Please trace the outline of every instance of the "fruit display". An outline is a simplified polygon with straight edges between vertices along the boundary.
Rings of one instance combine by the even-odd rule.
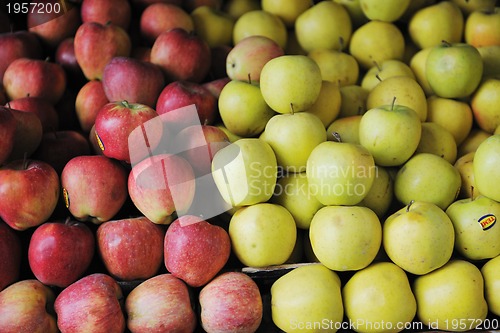
[[[500,152],[500,4],[498,0],[51,0],[43,1],[3,1],[0,6],[0,333],[113,332],[119,333],[166,332],[234,333],[325,332],[500,332]]]

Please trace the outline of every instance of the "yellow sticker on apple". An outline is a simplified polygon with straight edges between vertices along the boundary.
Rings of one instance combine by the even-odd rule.
[[[101,150],[104,151],[105,149],[104,145],[100,137],[96,131],[95,133],[95,137],[96,135],[97,142]]]
[[[63,195],[63,196],[66,208],[69,208],[70,204],[70,201],[68,191],[64,188],[62,189]]]
[[[492,214],[488,214],[483,216],[478,219],[478,222],[481,226],[484,231],[485,231],[491,228],[496,222],[496,216]]]

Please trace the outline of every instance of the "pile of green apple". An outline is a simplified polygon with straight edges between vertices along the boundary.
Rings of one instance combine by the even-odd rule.
[[[65,14],[38,25],[28,22],[29,32],[15,40],[35,38],[34,48],[16,46],[0,55],[2,80],[0,124],[0,332],[34,332],[37,326],[46,332],[76,332],[84,328],[94,332],[156,332],[166,330],[218,332],[385,332],[500,330],[500,161],[500,9],[496,0],[119,0],[106,2],[83,0]],[[71,137],[65,147],[50,143],[52,132]],[[7,32],[0,34],[0,46],[13,45]],[[30,290],[44,301],[42,310],[28,294]],[[57,61],[40,60],[42,55],[55,56]],[[19,297],[32,307],[20,307]],[[81,314],[98,307],[88,318]],[[103,324],[103,313],[109,313],[108,323]],[[12,323],[22,317],[22,328]],[[53,257],[41,255],[53,249]]]

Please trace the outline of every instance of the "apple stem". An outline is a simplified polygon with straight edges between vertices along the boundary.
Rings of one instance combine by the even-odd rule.
[[[380,77],[378,73],[374,76],[381,82],[382,82],[382,78]]]
[[[124,107],[129,108],[130,106],[128,102],[129,101],[123,100],[122,99],[121,103]]]
[[[344,48],[345,42],[343,37],[341,36],[339,36],[339,44],[340,48],[338,49],[342,50]]]
[[[394,96],[391,104],[391,111],[393,111],[396,99],[396,96]]]
[[[373,62],[375,67],[376,67],[379,72],[381,71],[381,68],[377,61],[374,60]],[[379,80],[381,79],[379,78],[378,78]]]
[[[471,201],[474,201],[475,200],[474,195],[474,186],[471,185]]]
[[[248,73],[248,82],[250,85],[252,81],[251,80],[251,73]]]
[[[24,152],[23,157],[23,170],[26,170],[28,166],[29,162],[27,152]]]
[[[407,206],[406,208],[406,212],[409,212],[410,208],[415,201],[416,200],[411,200]]]
[[[332,135],[335,140],[340,143],[342,142],[341,137],[339,133],[335,131],[336,132],[332,132]]]
[[[294,110],[293,103],[290,103],[290,112],[293,116],[294,113]]]
[[[445,40],[442,40],[442,44],[447,47],[453,46],[452,45],[452,44]]]

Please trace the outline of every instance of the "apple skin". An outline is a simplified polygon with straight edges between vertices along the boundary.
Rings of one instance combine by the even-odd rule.
[[[108,272],[116,279],[124,281],[128,281],[146,279],[153,277],[159,270],[163,262],[163,247],[164,231],[162,227],[153,223],[145,217],[139,217],[107,221],[99,226],[96,232],[96,236],[98,252]]]
[[[129,28],[131,17],[131,6],[129,0],[113,0],[109,1],[89,0],[83,0],[80,9],[80,13],[82,22],[97,22],[103,24],[110,22],[121,27],[125,30]]]
[[[227,231],[221,227],[210,223],[197,216],[189,215],[185,215],[180,217],[173,222],[167,230],[164,241],[164,259],[166,268],[171,274],[187,283],[191,287],[200,287],[206,284],[216,276],[224,266],[229,258],[231,251],[231,242]]]
[[[102,79],[104,69],[107,63],[115,56],[130,56],[132,45],[130,37],[126,31],[117,25],[110,23],[105,25],[95,22],[87,22],[80,25],[74,37],[75,56],[87,80]]]
[[[0,166],[4,163],[10,155],[14,146],[15,134],[16,132],[17,122],[11,112],[7,108],[3,107],[0,110],[0,142],[3,142],[0,146]]]
[[[194,332],[197,324],[196,314],[193,310],[190,297],[190,291],[184,282],[171,274],[165,273],[151,278],[144,281],[132,290],[128,295],[125,301],[125,310],[128,319],[127,326],[131,331],[137,333],[188,332]]]
[[[19,332],[42,333],[54,333],[58,332],[56,321],[53,311],[55,296],[54,292],[48,287],[44,285],[39,281],[34,279],[28,279],[19,281],[0,291],[0,332]]]
[[[43,55],[42,47],[38,38],[34,33],[23,30],[22,31],[8,32],[0,34],[0,44],[3,46],[0,50],[0,81],[3,81],[4,73],[10,63],[19,58],[25,58],[40,59]]]
[[[78,89],[85,84],[87,80],[84,75],[82,70],[76,59],[74,47],[74,37],[68,37],[59,43],[55,51],[55,62],[62,66],[66,73],[68,86],[75,89]]]
[[[89,221],[95,224],[99,224],[114,217],[126,201],[127,197],[127,171],[117,161],[101,155],[85,155],[72,158],[65,166],[60,177],[66,206],[71,214],[79,221]]]
[[[8,157],[8,161],[24,158],[23,156],[30,157],[40,144],[43,134],[42,125],[40,119],[36,114],[8,108],[0,105],[0,109],[5,109],[13,115],[17,123],[15,129],[13,147],[10,156]]]
[[[471,12],[466,19],[464,29],[464,38],[465,42],[476,47],[482,47],[487,46],[500,45],[500,38],[498,32],[500,29],[500,6],[490,10],[479,10]]]
[[[220,78],[205,82],[205,83],[201,84],[206,88],[217,98],[219,98],[221,92],[225,85],[231,81],[230,77],[225,76]]]
[[[37,226],[48,220],[55,209],[59,198],[60,190],[60,183],[58,174],[49,164],[41,161],[31,160],[16,160],[6,164],[0,168],[0,218],[4,220],[11,228],[22,231],[32,227]]]
[[[159,67],[151,63],[128,57],[115,57],[105,66],[102,81],[104,91],[108,100],[113,102],[125,100],[130,103],[139,103],[154,107],[161,91],[165,85],[164,75]]]
[[[197,35],[189,32],[181,28],[175,28],[162,32],[156,39],[151,50],[151,62],[161,67],[169,82],[180,80],[195,82],[200,82],[205,79],[210,69],[211,63],[211,50],[207,42]]]
[[[230,333],[245,332],[255,332],[258,328],[262,320],[263,310],[262,299],[257,285],[248,275],[238,272],[227,272],[218,276],[202,288],[199,295],[199,300],[201,308],[201,324],[205,331],[210,332]]]
[[[44,60],[24,58],[20,58],[13,61],[7,68],[4,74],[3,83],[7,96],[11,100],[28,96],[35,97],[40,97],[44,98],[52,104],[56,104],[62,97],[66,88],[66,73],[60,64]]]
[[[168,118],[168,123],[174,123],[179,126],[179,130],[182,129],[192,122],[192,119],[186,119],[181,111],[165,115],[167,113],[189,105],[195,104],[201,125],[211,125],[215,120],[217,108],[217,98],[202,84],[189,81],[175,81],[166,85],[159,95],[156,105],[156,110],[159,115],[164,115]]]
[[[95,238],[93,233],[88,226],[80,222],[73,221],[68,218],[64,223],[58,222],[47,222],[36,228],[29,241],[28,254],[28,261],[32,272],[39,281],[48,286],[53,286],[64,288],[81,278],[90,265],[94,256],[95,248]]]
[[[83,277],[61,291],[55,300],[54,306],[57,317],[57,324],[61,332],[67,332],[124,333],[126,324],[121,305],[123,294],[119,285],[111,276],[101,273],[95,273]]]
[[[19,280],[18,279],[20,275],[22,250],[22,245],[21,240],[17,233],[4,222],[0,220],[0,265],[3,269],[0,272],[0,291]]]
[[[147,6],[141,14],[139,26],[141,35],[148,43],[152,45],[160,34],[165,31],[175,28],[181,28],[189,32],[194,31],[194,23],[192,17],[181,6],[174,4],[161,1],[162,2],[153,3]]]
[[[54,131],[59,129],[59,116],[53,104],[45,98],[41,97],[28,96],[26,97],[22,97],[11,100],[8,105],[10,108],[22,111],[35,113],[40,119],[42,125],[42,129],[44,133],[50,131]]]
[[[75,111],[81,128],[84,132],[88,133],[94,124],[97,114],[102,107],[109,102],[105,94],[102,82],[99,80],[90,80],[81,87],[77,94],[75,104]]]

